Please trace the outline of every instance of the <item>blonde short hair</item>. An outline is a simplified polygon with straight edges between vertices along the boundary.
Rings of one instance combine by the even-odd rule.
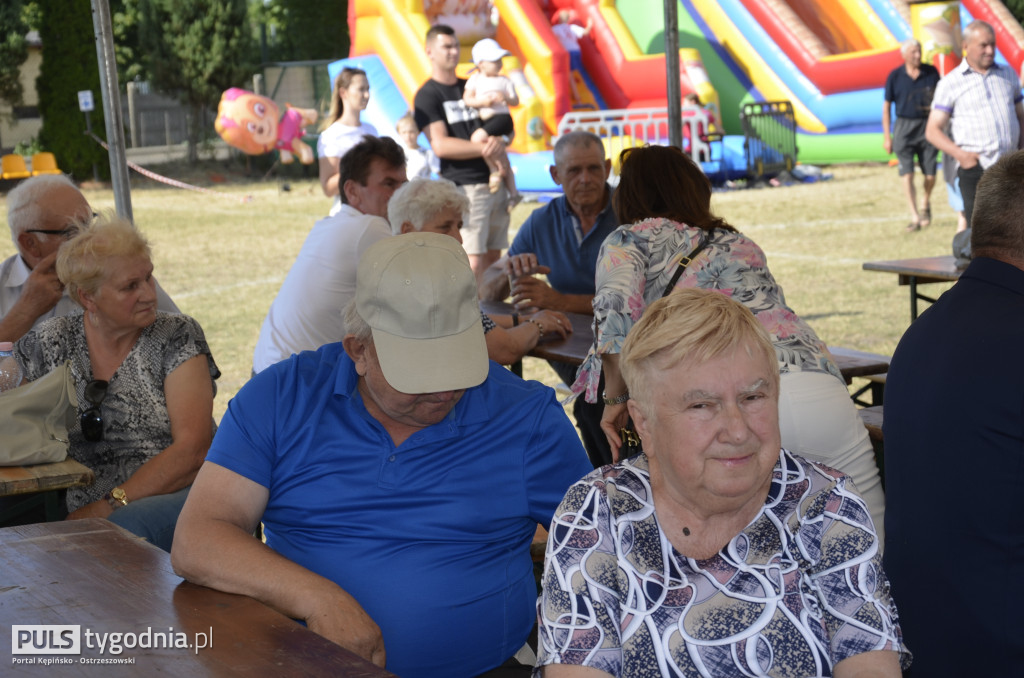
[[[60,247],[55,265],[58,278],[65,286],[71,299],[81,305],[79,290],[94,295],[110,274],[109,260],[116,257],[144,257],[151,260],[151,249],[145,237],[128,221],[115,216],[101,216],[90,228],[82,232]]]
[[[640,320],[630,331],[623,345],[620,357],[620,368],[632,398],[645,414],[651,415],[650,381],[653,375],[673,367],[683,360],[702,363],[742,347],[753,354],[760,353],[764,358],[776,387],[779,383],[779,365],[771,339],[751,311],[742,304],[716,291],[691,288],[678,290],[650,305]]]

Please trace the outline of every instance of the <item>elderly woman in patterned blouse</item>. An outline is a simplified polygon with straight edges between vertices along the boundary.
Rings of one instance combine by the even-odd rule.
[[[876,529],[881,533],[883,528],[884,496],[871,442],[856,413],[842,376],[819,337],[786,303],[783,291],[769,270],[764,252],[751,240],[711,212],[711,184],[698,165],[675,147],[650,146],[625,150],[621,157],[621,179],[612,201],[621,225],[604,242],[596,273],[595,320],[595,344],[581,368],[573,390],[596,403],[598,381],[603,368],[605,379],[605,407],[602,425],[617,460],[620,441],[618,431],[626,425],[628,393],[618,367],[618,355],[629,330],[652,302],[676,289],[695,288],[715,290],[738,301],[751,310],[772,339],[781,374],[780,421],[783,445],[789,450],[838,469],[851,476],[870,508]]]
[[[102,219],[64,244],[58,252],[55,271],[71,297],[85,312],[51,319],[16,342],[14,355],[29,382],[70,360],[81,415],[70,430],[70,456],[94,470],[96,479],[92,486],[67,490],[68,519],[103,516],[169,551],[177,517],[191,483],[203,461],[215,429],[211,410],[218,371],[198,322],[187,316],[157,312],[150,249],[144,237],[127,220]]]
[[[742,305],[716,292],[693,289],[676,292],[652,304],[624,342],[619,363],[632,397],[627,407],[643,443],[643,452],[621,463],[598,468],[569,489],[550,526],[539,611],[538,675],[548,678],[575,676],[858,676],[897,677],[910,662],[882,566],[877,537],[865,503],[843,473],[782,450],[778,413],[780,378],[775,347],[754,315]]]

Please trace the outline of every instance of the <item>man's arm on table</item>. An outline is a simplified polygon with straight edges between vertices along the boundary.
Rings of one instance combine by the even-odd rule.
[[[517,303],[522,307],[533,307],[564,312],[573,312],[589,315],[593,313],[592,303],[594,295],[582,294],[563,294],[551,288],[549,284],[539,279],[525,276],[550,273],[550,267],[538,265],[536,255],[530,252],[511,256],[504,255],[485,271],[480,290],[481,299],[501,302],[514,292],[515,296],[512,303]],[[517,279],[515,290],[510,289],[509,276]]]
[[[57,277],[55,270],[56,251],[39,261],[31,272],[17,301],[0,320],[0,341],[16,341],[29,331],[40,317],[55,307],[63,295],[63,286]]]
[[[269,495],[268,489],[232,471],[211,462],[204,462],[178,520],[171,556],[175,572],[189,581],[222,591],[250,596],[290,617],[303,620],[311,630],[380,666],[385,666],[385,651],[380,629],[355,599],[334,583],[283,557],[252,536],[263,514]]]

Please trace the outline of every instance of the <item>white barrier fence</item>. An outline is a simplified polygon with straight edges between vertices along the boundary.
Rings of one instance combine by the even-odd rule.
[[[604,143],[607,157],[611,157],[616,173],[618,169],[618,155],[625,149],[646,144],[669,145],[668,114],[667,109],[653,108],[639,108],[592,111],[573,111],[564,115],[557,129],[557,138],[570,131],[580,130],[590,132],[600,137]],[[684,149],[697,163],[711,161],[711,149],[709,141],[709,116],[703,108],[690,106],[682,108],[683,140]]]

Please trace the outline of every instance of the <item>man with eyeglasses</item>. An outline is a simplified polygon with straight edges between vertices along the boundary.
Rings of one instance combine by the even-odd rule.
[[[16,341],[40,323],[53,317],[82,312],[64,293],[64,289],[55,272],[56,253],[62,243],[71,238],[91,222],[96,215],[82,194],[66,175],[40,175],[23,181],[7,195],[7,218],[17,253],[0,263],[0,341]],[[156,288],[158,310],[175,313],[180,310],[157,283]]]

